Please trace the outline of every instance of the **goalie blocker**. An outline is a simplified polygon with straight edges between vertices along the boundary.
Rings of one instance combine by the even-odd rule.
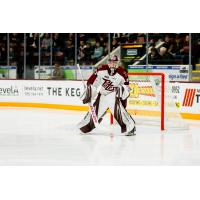
[[[115,119],[121,127],[121,132],[125,134],[126,136],[135,135],[135,122],[129,114],[126,109],[126,102],[130,92],[128,76],[127,72],[121,67],[118,67],[118,58],[115,56],[110,59],[110,60],[108,65],[103,65],[98,68],[90,77],[87,82],[87,87],[84,92],[81,98],[84,104],[94,102],[93,105],[95,109],[96,114],[98,118],[98,122],[101,123],[102,120],[108,108],[109,108],[113,115]],[[95,127],[91,114],[88,111],[83,119],[78,125],[78,126],[82,133],[88,133],[92,131]],[[100,88],[99,92],[96,91]]]

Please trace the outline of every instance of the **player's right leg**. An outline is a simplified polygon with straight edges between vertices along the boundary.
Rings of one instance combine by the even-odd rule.
[[[78,125],[79,130],[80,128],[81,133],[88,133],[92,131],[95,127],[92,117],[90,113],[91,112],[87,112],[87,113],[83,119]],[[102,120],[104,115],[105,115],[106,109],[107,111],[106,103],[102,104],[103,95],[99,94],[94,103],[94,106],[96,114],[98,118],[98,122],[101,123]]]

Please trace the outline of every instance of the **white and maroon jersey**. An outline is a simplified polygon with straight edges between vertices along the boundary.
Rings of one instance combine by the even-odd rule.
[[[112,92],[114,92],[115,87],[119,87],[119,85],[120,85],[124,86],[125,84],[128,88],[129,86],[128,74],[127,72],[124,68],[120,67],[118,67],[112,75],[111,70],[108,65],[103,65],[96,69],[96,70],[91,76],[88,80],[87,83],[88,85],[92,84],[95,88],[99,88],[97,87],[101,86],[100,92],[102,95],[106,95]]]

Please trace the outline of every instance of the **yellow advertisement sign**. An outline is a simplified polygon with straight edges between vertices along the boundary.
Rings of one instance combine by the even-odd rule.
[[[139,86],[138,83],[131,83],[130,86],[131,90],[130,93],[130,97],[133,98],[138,98],[140,94],[141,95],[150,96],[155,97],[155,94],[153,90],[152,86]]]
[[[140,100],[130,99],[128,103],[129,103],[129,106],[146,106],[157,107],[158,106],[158,102],[153,100]]]

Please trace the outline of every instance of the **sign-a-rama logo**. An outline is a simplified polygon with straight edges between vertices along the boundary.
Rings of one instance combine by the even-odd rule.
[[[195,95],[196,97],[196,103],[199,103],[200,101],[200,89],[188,89],[188,87],[185,91],[185,93],[183,101],[182,106],[188,107],[192,107],[195,99]]]

